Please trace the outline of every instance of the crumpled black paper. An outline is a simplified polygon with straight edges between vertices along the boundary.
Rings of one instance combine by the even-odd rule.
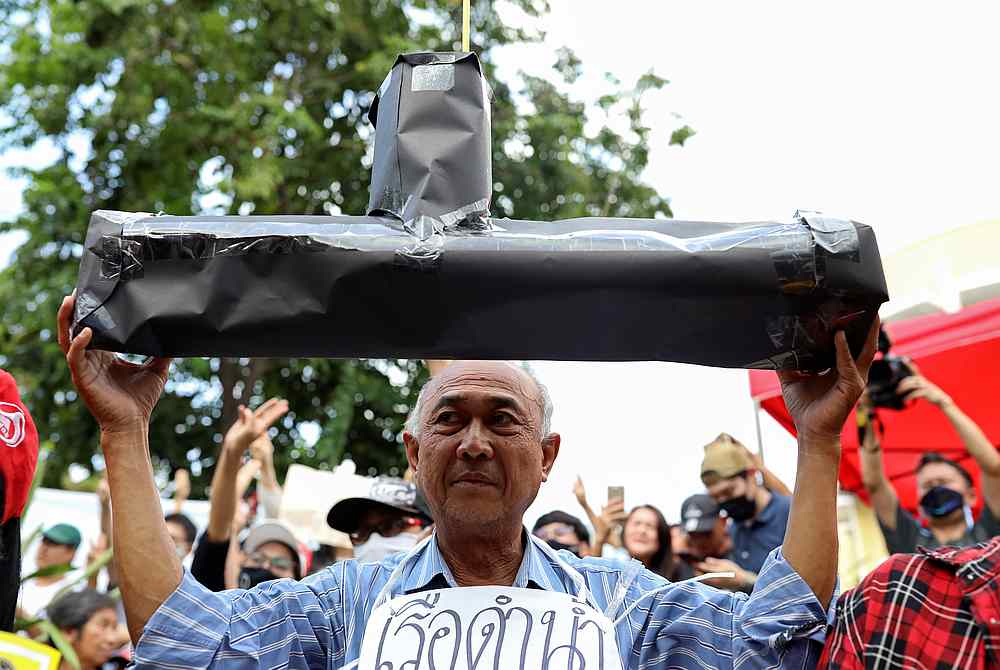
[[[545,223],[489,218],[472,225],[433,226],[417,233],[395,218],[338,216],[174,217],[99,211],[91,221],[80,271],[75,328],[92,327],[95,347],[129,353],[169,356],[472,358],[574,360],[659,360],[742,368],[821,369],[834,365],[833,332],[844,327],[855,353],[861,350],[867,329],[887,294],[875,238],[869,226],[809,213],[799,214],[789,223],[713,223],[667,220],[584,218]]]

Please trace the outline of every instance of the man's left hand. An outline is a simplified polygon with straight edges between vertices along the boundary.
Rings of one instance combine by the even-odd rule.
[[[809,374],[798,371],[780,371],[779,377],[785,402],[796,427],[800,440],[838,443],[844,423],[866,387],[868,372],[875,353],[880,321],[876,316],[864,347],[857,360],[852,359],[845,333],[839,330],[835,335],[836,368],[821,374]]]

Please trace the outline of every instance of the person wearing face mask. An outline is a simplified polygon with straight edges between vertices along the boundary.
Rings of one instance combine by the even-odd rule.
[[[770,552],[783,543],[790,512],[791,498],[767,487],[767,479],[774,476],[758,468],[745,446],[730,435],[723,433],[705,447],[701,469],[701,479],[709,494],[718,504],[730,521],[729,530],[732,540],[732,558],[740,568],[758,574]],[[757,472],[762,474],[763,483],[758,483]]]
[[[682,529],[684,550],[677,553],[678,558],[689,565],[697,574],[732,572],[735,577],[707,579],[705,583],[723,589],[748,593],[752,591],[757,578],[756,574],[739,566],[732,558],[733,542],[727,528],[727,519],[720,514],[720,508],[713,498],[706,494],[694,494],[682,503],[680,528]]]
[[[536,521],[532,530],[533,535],[546,542],[554,549],[568,551],[579,557],[585,557],[590,555],[590,535],[586,527],[580,519],[563,511],[555,510],[539,517]]]
[[[303,561],[297,549],[298,543],[291,531],[283,524],[276,522],[265,522],[251,529],[243,544],[243,557],[241,562],[237,586],[242,589],[249,589],[262,583],[278,579],[288,578],[299,580],[303,575]]]
[[[938,408],[959,436],[967,451],[980,468],[984,506],[978,520],[973,519],[972,510],[978,498],[971,473],[958,462],[933,452],[921,454],[916,467],[916,481],[920,515],[927,523],[926,527],[901,506],[899,499],[884,470],[879,435],[873,427],[877,422],[877,415],[867,395],[863,396],[858,407],[859,431],[863,432],[860,456],[863,483],[869,495],[890,554],[916,552],[919,546],[931,549],[947,545],[964,547],[983,542],[1000,533],[1000,454],[976,423],[957,406],[949,395],[921,375],[911,361],[909,366],[917,373],[900,381],[898,392],[909,403],[925,401]]]
[[[327,520],[329,526],[348,535],[354,545],[354,557],[359,563],[379,562],[388,556],[413,549],[432,520],[423,498],[414,484],[399,478],[389,477],[378,477],[373,480],[367,496],[347,498],[334,504],[328,513]]]

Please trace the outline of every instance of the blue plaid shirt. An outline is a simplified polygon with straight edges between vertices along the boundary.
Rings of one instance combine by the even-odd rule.
[[[377,563],[340,562],[299,582],[287,579],[268,582],[247,591],[210,592],[185,572],[182,583],[148,622],[133,656],[137,668],[310,668],[334,670],[356,659],[374,602],[403,555],[397,554]],[[600,558],[579,559],[563,551],[560,556],[584,577],[597,605],[605,610],[614,597],[619,580],[638,572],[614,618],[637,600],[641,601],[616,628],[618,647],[624,669],[680,668],[814,668],[821,651],[830,615],[777,549],[768,557],[751,595],[726,592],[695,583],[681,584],[644,599],[642,594],[669,584],[663,578],[628,563]],[[514,586],[575,594],[573,582],[557,563],[529,541]],[[401,590],[406,593],[458,586],[432,538],[402,574]]]

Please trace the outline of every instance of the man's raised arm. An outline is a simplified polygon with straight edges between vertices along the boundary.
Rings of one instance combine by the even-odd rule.
[[[170,363],[170,359],[152,358],[141,366],[127,362],[112,353],[86,349],[93,332],[87,327],[73,339],[70,335],[70,325],[75,299],[67,296],[60,307],[58,317],[58,337],[71,371],[73,382],[101,429],[101,442],[114,509],[113,534],[120,587],[131,639],[137,642],[149,618],[181,583],[182,569],[166,526],[149,454],[148,431],[151,412],[163,390]]]
[[[869,368],[875,352],[879,324],[876,318],[864,348],[856,362],[852,359],[844,332],[838,332],[835,337],[837,368],[823,375],[809,375],[797,372],[781,372],[780,377],[784,399],[796,426],[798,438],[798,465],[789,519],[782,549],[785,559],[810,587],[823,605],[828,606],[835,588],[838,557],[837,520],[837,484],[841,451],[840,436],[844,423],[865,388]]]

